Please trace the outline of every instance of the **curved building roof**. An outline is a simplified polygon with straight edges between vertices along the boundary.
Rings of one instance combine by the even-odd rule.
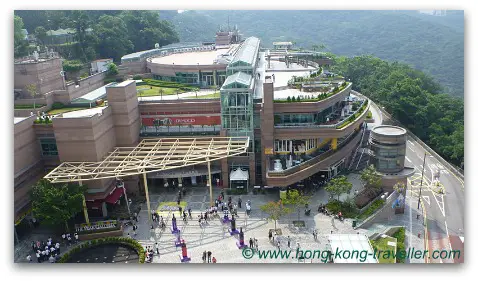
[[[405,129],[400,127],[388,125],[379,125],[381,126],[377,126],[372,129],[372,132],[376,134],[388,136],[395,136],[404,135],[408,132]]]
[[[230,64],[230,65],[234,65],[237,63],[242,62],[250,66],[254,66],[255,65],[255,61],[257,58],[260,42],[259,38],[253,37],[248,37],[243,43],[238,50]]]

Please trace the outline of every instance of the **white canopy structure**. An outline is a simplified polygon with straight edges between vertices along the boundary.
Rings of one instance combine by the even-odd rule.
[[[111,178],[121,178],[129,176],[142,174],[145,188],[149,219],[151,220],[151,214],[147,181],[146,176],[147,173],[158,172],[185,167],[190,167],[197,164],[208,163],[208,184],[210,188],[210,204],[213,205],[211,175],[211,162],[232,156],[242,154],[247,152],[249,145],[249,137],[205,137],[203,138],[149,138],[143,139],[136,147],[117,147],[106,156],[104,160],[97,162],[64,162],[44,177],[46,179],[53,183],[68,182],[79,182],[81,186],[83,181]],[[85,199],[83,196],[83,206],[86,223],[90,223],[89,222]]]
[[[246,189],[248,185],[249,175],[247,170],[244,170],[240,168],[237,168],[233,170],[230,175],[230,182],[232,187],[233,182],[242,182],[246,181],[245,182]],[[244,188],[244,185],[238,185],[235,187],[240,188]]]

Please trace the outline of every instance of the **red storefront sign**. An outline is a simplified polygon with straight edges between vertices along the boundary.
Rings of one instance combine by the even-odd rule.
[[[221,125],[221,120],[220,116],[203,116],[181,117],[158,117],[152,118],[142,118],[142,122],[143,126],[158,126],[166,126],[193,125]]]

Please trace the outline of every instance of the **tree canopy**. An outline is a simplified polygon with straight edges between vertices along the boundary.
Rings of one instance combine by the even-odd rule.
[[[14,19],[14,57],[19,57],[27,55],[27,50],[28,44],[26,40],[24,39],[25,35],[22,30],[24,25],[23,22],[22,18],[15,16]]]
[[[277,229],[276,225],[278,220],[282,217],[291,213],[292,211],[291,209],[284,206],[283,203],[279,200],[278,202],[274,202],[272,201],[259,207],[264,212],[269,215],[268,219],[273,220],[275,224],[274,228]]]
[[[32,32],[41,26],[45,31],[69,28],[75,30],[73,35],[74,41],[67,44],[48,45],[65,58],[72,60],[79,60],[87,62],[97,58],[112,58],[117,62],[123,56],[134,51],[141,51],[154,48],[155,42],[162,46],[179,42],[179,37],[173,25],[168,21],[160,19],[160,11],[104,11],[88,10],[36,11],[16,10],[15,15],[26,19],[26,28]],[[42,44],[51,44],[42,38],[45,33],[40,28],[38,35]],[[171,13],[164,12],[171,19]]]
[[[351,79],[353,83],[353,88],[374,101],[388,112],[405,127],[413,133],[448,161],[458,166],[463,166],[464,160],[464,99],[453,97],[444,93],[442,87],[430,76],[405,64],[394,62],[390,63],[369,55],[363,55],[350,58],[333,56],[335,62],[331,70]]]
[[[68,228],[67,221],[73,217],[82,210],[83,195],[87,188],[85,185],[81,186],[74,184],[53,184],[47,180],[42,179],[31,189],[32,211],[35,216],[43,222],[50,225],[56,225],[65,224],[66,228]]]
[[[381,187],[382,183],[382,176],[378,174],[378,173],[375,168],[374,165],[370,165],[367,167],[361,172],[360,177],[361,181],[365,184],[365,188],[374,189],[378,189]]]
[[[343,176],[339,176],[334,178],[333,178],[329,181],[325,187],[325,190],[333,197],[337,196],[337,200],[340,201],[339,199],[341,194],[348,193],[350,192],[353,186],[348,180],[347,177]]]

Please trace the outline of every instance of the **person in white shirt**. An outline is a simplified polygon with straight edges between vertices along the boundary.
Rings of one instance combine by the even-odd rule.
[[[60,253],[60,243],[57,242],[55,245],[56,251],[58,253]]]
[[[27,256],[27,260],[31,263],[32,262],[32,258],[30,254]]]
[[[47,246],[51,246],[51,241],[48,241],[47,244]]]
[[[41,262],[40,259],[40,254],[38,251],[36,254],[38,264],[39,263]]]
[[[46,248],[45,253],[47,256],[50,254],[50,251],[47,249]]]
[[[79,237],[77,233],[74,234],[75,238],[76,241],[74,242],[78,242],[79,241]]]
[[[49,259],[50,263],[55,263],[56,261],[55,257],[51,256]]]

